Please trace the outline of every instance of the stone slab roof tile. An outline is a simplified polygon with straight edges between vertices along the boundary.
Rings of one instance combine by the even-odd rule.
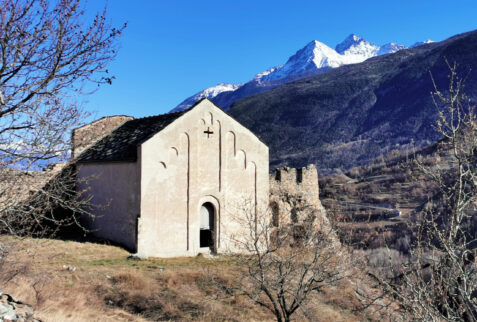
[[[102,139],[82,153],[75,161],[79,163],[100,162],[129,161],[136,161],[137,157],[137,147],[178,118],[183,115],[186,111],[166,114],[129,120],[115,130],[109,135]]]

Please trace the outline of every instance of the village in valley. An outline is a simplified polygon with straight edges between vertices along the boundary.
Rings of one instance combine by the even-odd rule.
[[[401,30],[393,27],[397,20],[385,27],[366,17],[370,11],[377,16],[392,11],[402,18],[415,16],[403,7],[424,9],[411,2],[358,7],[350,1],[341,11],[330,5],[309,4],[323,19],[311,19],[314,10],[292,7],[285,1],[237,4],[143,2],[135,4],[125,1],[91,3],[81,0],[0,0],[0,321],[472,321],[477,321],[477,115],[477,31],[463,17],[450,29],[437,22],[442,12],[440,3]],[[343,29],[361,26],[378,45],[353,33],[343,39]],[[267,55],[267,47],[276,42],[277,31],[284,37]],[[323,39],[309,41],[309,31],[313,32]],[[451,13],[465,14],[456,6]],[[290,49],[297,52],[282,60]]]

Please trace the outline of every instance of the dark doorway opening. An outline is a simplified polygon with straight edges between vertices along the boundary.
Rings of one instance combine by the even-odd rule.
[[[214,232],[215,212],[215,208],[210,202],[206,202],[201,206],[200,213],[200,248],[206,247],[210,247],[211,250],[214,250]]]
[[[279,208],[277,203],[276,202],[272,202],[270,205],[272,213],[272,226],[275,227],[279,227]]]

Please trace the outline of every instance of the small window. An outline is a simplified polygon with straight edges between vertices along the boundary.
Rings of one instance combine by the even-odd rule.
[[[297,183],[302,183],[303,179],[303,168],[298,168],[296,171],[296,179]]]

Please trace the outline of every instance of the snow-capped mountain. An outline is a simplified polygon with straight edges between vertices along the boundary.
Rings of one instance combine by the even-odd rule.
[[[387,54],[393,53],[403,49],[407,49],[407,47],[403,45],[396,44],[391,42],[380,46],[375,45],[353,34],[351,34],[341,43],[336,46],[336,51],[345,57],[345,61],[348,63],[356,63],[361,62],[369,58],[382,55]]]
[[[380,46],[375,45],[353,34],[351,34],[342,42],[333,49],[322,43],[316,40],[309,43],[294,55],[290,57],[284,65],[277,66],[255,76],[253,80],[261,82],[296,79],[298,75],[307,76],[312,73],[324,69],[336,68],[343,65],[363,62],[366,59],[376,56],[395,52],[402,49],[406,49],[407,46],[390,43]]]
[[[370,43],[364,39],[357,36],[353,34],[351,34],[342,42],[335,47],[337,53],[342,54],[344,64],[354,63],[358,63],[363,61],[371,57],[376,56],[380,48],[380,47]]]
[[[241,84],[233,84],[221,83],[217,85],[212,87],[211,87],[199,92],[180,103],[177,107],[172,110],[172,112],[180,111],[188,108],[195,104],[198,101],[204,98],[211,99],[215,97],[219,94],[225,92],[233,91],[243,85]]]
[[[388,43],[386,44],[381,46],[378,51],[377,55],[379,56],[382,55],[396,52],[403,49],[407,49],[407,47],[406,46],[393,43]]]
[[[284,66],[282,65],[274,67],[273,67],[255,75],[253,79],[253,80],[258,81],[263,78],[276,71],[282,68]]]
[[[275,67],[263,73],[256,75],[253,79],[261,82],[268,81],[275,81],[286,78],[294,74],[301,74],[319,69],[328,67],[333,68],[341,66],[343,63],[341,55],[331,48],[321,42],[314,40],[298,51],[295,55],[291,56],[285,64],[280,66]]]
[[[321,42],[314,40],[309,43],[289,58],[285,64],[273,67],[263,72],[256,74],[254,78],[245,84],[221,84],[204,90],[188,98],[171,111],[177,111],[186,109],[202,98],[207,98],[211,99],[215,97],[217,102],[222,108],[227,109],[233,101],[277,86],[296,79],[324,72],[343,65],[359,63],[376,56],[393,53],[408,47],[393,43],[388,43],[381,46],[374,45],[366,40],[355,35],[351,34],[333,49]],[[426,41],[419,44],[431,42],[432,41]]]

